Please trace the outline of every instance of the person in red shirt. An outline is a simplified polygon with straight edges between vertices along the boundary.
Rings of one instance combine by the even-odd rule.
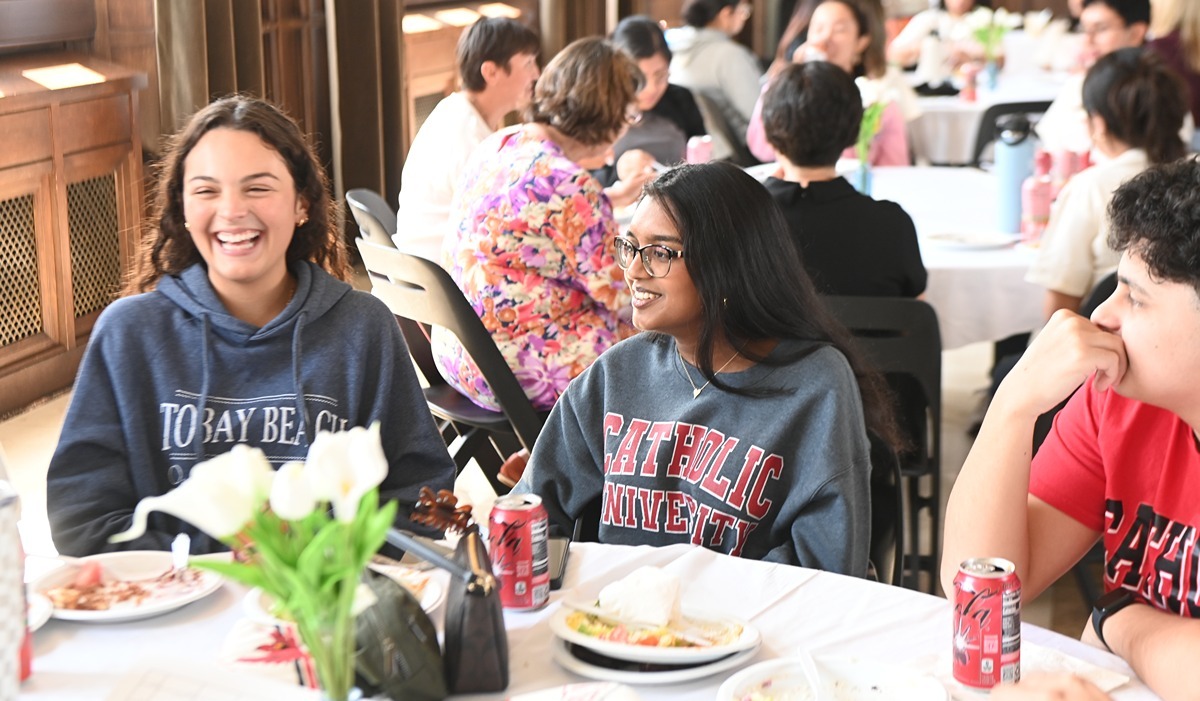
[[[975,444],[957,479],[947,508],[941,577],[948,592],[960,562],[970,557],[1004,557],[1015,563],[1026,598],[1035,598],[1102,539],[1105,555],[1105,589],[1082,639],[1121,655],[1156,693],[1166,698],[1185,698],[1195,693],[1190,676],[1179,674],[1200,652],[1200,600],[1200,440],[1200,394],[1193,379],[1200,375],[1200,162],[1188,159],[1152,167],[1116,190],[1109,208],[1111,246],[1121,253],[1116,291],[1088,319],[1062,309],[1055,314],[996,392]],[[1029,455],[1035,418],[1076,390],[1035,457]]]

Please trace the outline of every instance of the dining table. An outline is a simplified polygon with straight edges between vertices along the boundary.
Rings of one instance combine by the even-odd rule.
[[[977,87],[975,100],[967,100],[961,92],[957,95],[936,95],[918,96],[915,103],[920,115],[908,122],[909,147],[915,162],[919,164],[954,165],[968,165],[972,163],[973,151],[984,112],[993,105],[1022,102],[1052,102],[1057,96],[1071,73],[1060,68],[1062,61],[1045,66],[1036,61],[1038,40],[1031,38],[1023,32],[1015,31],[1005,37],[1006,59],[994,87],[988,85],[984,73],[976,78]],[[961,89],[961,77],[951,82]],[[913,73],[910,82],[920,80]],[[1069,48],[1072,42],[1063,41]]]
[[[1036,254],[1036,247],[1020,244],[1018,234],[1000,231],[998,204],[998,181],[992,172],[976,168],[932,166],[876,166],[871,169],[870,195],[876,199],[896,202],[909,214],[915,225],[923,263],[929,276],[923,297],[937,312],[943,349],[948,350],[978,342],[992,342],[1037,329],[1044,323],[1043,310],[1044,289],[1023,279]],[[852,182],[856,181],[858,162],[852,158],[839,161],[836,170]],[[761,181],[778,172],[778,163],[751,167],[746,170]],[[872,255],[869,250],[858,255]]]
[[[560,615],[564,599],[595,596],[600,586],[624,578],[641,567],[651,566],[676,575],[682,583],[681,604],[686,609],[739,618],[758,632],[761,643],[735,668],[691,680],[665,684],[631,683],[636,696],[647,701],[711,701],[724,681],[738,671],[759,662],[802,655],[855,661],[932,678],[954,699],[985,698],[954,681],[951,673],[952,607],[947,599],[872,581],[793,566],[736,558],[686,544],[659,547],[572,543],[563,590],[552,592],[548,605],[536,611],[505,611],[511,679],[505,692],[452,697],[496,701],[586,680],[556,661],[556,648],[562,645],[551,629],[551,618]],[[22,687],[21,699],[31,701],[82,701],[133,698],[113,695],[130,693],[129,676],[148,677],[148,664],[161,684],[140,701],[185,698],[166,695],[173,672],[191,671],[192,684],[201,669],[205,678],[214,680],[234,671],[219,654],[232,630],[245,619],[243,587],[227,582],[211,595],[161,616],[122,623],[79,623],[52,619],[34,634],[33,676]],[[1044,628],[1022,623],[1023,672],[1071,671],[1106,685],[1116,701],[1157,699],[1120,658]],[[444,604],[430,616],[441,629]],[[218,698],[216,694],[199,693],[186,698]],[[241,699],[250,695],[228,694],[220,698]]]

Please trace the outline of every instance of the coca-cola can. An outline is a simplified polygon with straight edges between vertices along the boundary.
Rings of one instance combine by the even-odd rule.
[[[1019,580],[1013,562],[1000,558],[974,558],[963,561],[954,580],[953,617],[953,677],[966,686],[989,689],[1002,682],[1015,682],[1020,680],[1020,654],[1021,632],[1020,609],[1021,592]]]
[[[686,145],[686,153],[685,157],[688,164],[695,164],[706,163],[710,161],[712,157],[713,141],[711,136],[707,135],[698,135],[689,138]]]
[[[20,513],[17,493],[8,481],[0,479],[0,650],[5,654],[0,661],[0,699],[13,699],[17,697],[19,684],[30,675],[31,651],[30,634],[27,622],[27,605],[23,580],[24,566],[24,557],[17,525]]]
[[[511,494],[497,498],[489,518],[489,550],[495,574],[500,581],[500,597],[503,608],[513,610],[536,610],[548,603],[550,588],[548,533],[548,516],[539,496],[528,494]]]

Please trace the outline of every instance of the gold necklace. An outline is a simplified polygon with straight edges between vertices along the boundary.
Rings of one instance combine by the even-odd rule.
[[[681,362],[685,376],[693,389],[693,399],[696,399],[705,388],[711,384],[711,380],[706,381],[703,386],[697,387],[691,377],[687,367],[687,362],[681,357],[683,356],[676,345],[677,354]],[[714,374],[718,374],[723,371],[735,359],[741,354],[736,351],[733,356],[722,365]]]

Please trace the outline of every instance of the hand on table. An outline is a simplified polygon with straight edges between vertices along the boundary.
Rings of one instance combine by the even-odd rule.
[[[1111,701],[1111,697],[1090,682],[1074,675],[1062,673],[1036,675],[1026,678],[1015,684],[1005,684],[995,687],[990,694],[990,701]]]
[[[1090,376],[1095,375],[1093,383],[1097,391],[1104,391],[1120,382],[1127,368],[1127,359],[1123,342],[1120,337],[1103,329],[1082,316],[1066,310],[1059,310],[1051,318],[1001,385],[994,401],[1035,416],[1050,410]]]

